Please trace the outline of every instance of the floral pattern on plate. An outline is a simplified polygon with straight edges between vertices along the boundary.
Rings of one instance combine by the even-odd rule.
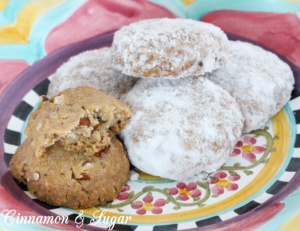
[[[97,207],[100,209],[117,209],[118,212],[131,211],[139,215],[143,215],[168,213],[188,207],[193,207],[197,208],[206,207],[208,200],[210,204],[215,203],[215,199],[221,195],[223,199],[231,196],[241,188],[247,185],[239,185],[242,181],[247,182],[252,181],[259,172],[258,169],[261,169],[261,165],[266,165],[268,162],[268,158],[271,152],[274,151],[273,144],[273,139],[280,139],[277,136],[273,137],[268,126],[263,129],[254,131],[245,135],[237,142],[228,162],[218,171],[209,175],[203,179],[195,177],[184,182],[178,182],[174,181],[168,184],[153,184],[148,186],[144,186],[144,182],[131,181],[130,183],[125,185],[118,199],[110,203]],[[161,182],[158,177],[157,183]],[[167,186],[169,187],[161,187],[161,185]]]

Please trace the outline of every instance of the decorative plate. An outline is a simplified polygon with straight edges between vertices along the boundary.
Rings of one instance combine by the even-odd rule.
[[[38,200],[28,192],[26,186],[13,180],[8,171],[8,166],[12,156],[17,148],[24,140],[23,132],[30,114],[37,106],[39,102],[39,96],[47,93],[48,86],[51,81],[48,77],[64,62],[72,56],[84,51],[112,45],[113,31],[66,47],[53,53],[36,63],[16,78],[0,99],[0,110],[6,112],[0,114],[0,137],[4,137],[4,144],[0,142],[0,172],[1,184],[16,198],[24,204],[42,215],[54,216],[61,215],[69,217],[70,225],[75,226],[79,221],[84,223],[81,228],[92,230],[102,230],[111,227],[107,217],[119,220],[113,229],[118,230],[178,230],[201,227],[206,228],[214,228],[244,220],[264,211],[287,196],[299,186],[300,178],[300,126],[300,98],[295,90],[291,101],[261,129],[242,136],[238,142],[229,160],[220,170],[208,176],[204,180],[199,176],[183,182],[178,182],[149,175],[134,168],[131,169],[132,177],[123,190],[119,198],[110,203],[92,208],[81,210],[72,210],[67,208],[50,206]],[[283,57],[278,56],[288,63],[294,71],[295,77],[300,78],[300,72],[295,66]],[[235,35],[228,34],[230,39],[249,41]],[[104,220],[93,219],[99,216],[104,209],[106,211]],[[126,225],[121,216],[131,216]],[[83,212],[80,221],[77,217]]]

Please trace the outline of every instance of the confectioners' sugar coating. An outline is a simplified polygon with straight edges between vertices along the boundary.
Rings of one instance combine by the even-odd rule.
[[[112,59],[113,67],[120,71],[124,74],[139,77],[166,78],[177,78],[189,76],[198,76],[224,66],[227,60],[228,39],[224,32],[219,28],[214,25],[189,19],[165,19],[155,19],[145,20],[125,26],[115,33],[112,49]]]
[[[97,50],[86,51],[70,58],[70,59],[57,69],[57,70],[52,76],[51,82],[49,86],[48,95],[52,96],[68,88],[72,88],[80,86],[88,86],[93,87],[118,99],[125,93],[132,88],[135,83],[138,79],[126,76],[115,70],[111,66],[111,49],[107,48],[95,49]]]
[[[211,172],[216,170],[224,164],[230,155],[235,144],[240,137],[242,130],[244,120],[237,103],[226,91],[204,78],[191,77],[175,80],[145,79],[139,81],[134,88],[124,95],[123,100],[132,108],[133,114],[126,128],[120,133],[128,152],[131,163],[144,172],[166,178],[177,180],[183,180],[203,171]]]
[[[274,54],[249,43],[238,41],[235,42],[231,41],[229,46],[228,63],[225,67],[214,72],[210,75],[210,80],[226,90],[236,99],[242,111],[245,121],[243,132],[249,132],[260,128],[286,104],[290,98],[293,89],[294,79],[293,74],[290,68],[286,63],[282,61]]]

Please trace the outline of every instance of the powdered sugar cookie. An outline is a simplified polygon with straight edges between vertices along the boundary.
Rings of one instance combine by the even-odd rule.
[[[223,67],[227,60],[226,51],[227,53],[228,40],[224,32],[219,28],[214,25],[189,19],[156,19],[144,20],[124,27],[115,33],[112,49],[112,57],[113,67],[120,71],[124,74],[139,77],[168,78],[177,78],[189,76],[199,76],[218,68]]]
[[[93,87],[97,89],[118,99],[131,88],[132,88],[137,80],[137,78],[128,77],[115,70],[111,66],[111,48],[102,48],[98,49],[84,52],[72,57],[65,63],[60,67],[57,70],[52,76],[52,79],[48,91],[48,95],[52,96],[68,88],[72,88],[80,86],[88,86]]]
[[[215,171],[223,165],[230,155],[235,144],[240,137],[243,126],[243,118],[239,108],[236,102],[226,91],[204,78],[191,77],[177,80],[167,80],[145,79],[139,81],[132,90],[125,94],[123,100],[133,109],[133,115],[126,128],[121,132],[121,136],[127,149],[131,163],[144,172],[166,178],[177,180],[183,180],[203,171],[210,172]]]
[[[237,101],[242,111],[245,121],[243,132],[249,132],[257,129],[262,126],[284,106],[289,100],[293,89],[294,79],[293,74],[289,66],[278,58],[276,55],[252,44],[238,41],[235,42],[231,41],[229,46],[230,48],[227,66],[214,72],[210,76],[210,80],[227,90]]]

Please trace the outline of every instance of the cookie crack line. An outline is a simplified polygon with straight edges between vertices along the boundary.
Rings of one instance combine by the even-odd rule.
[[[43,157],[46,152],[46,148],[51,146],[58,142],[68,151],[77,151],[84,152],[90,155],[101,151],[105,151],[111,142],[111,138],[125,128],[132,113],[129,107],[122,102],[91,87],[78,87],[65,90],[50,98],[42,96],[40,105],[32,114],[29,119],[28,125],[25,130],[26,136],[32,140],[31,144],[38,158]]]

